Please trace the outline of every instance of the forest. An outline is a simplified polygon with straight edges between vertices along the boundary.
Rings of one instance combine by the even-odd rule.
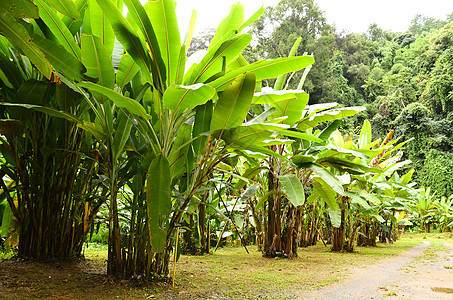
[[[217,27],[194,36],[195,12],[187,29],[178,24],[174,0],[147,1],[127,0],[3,0],[0,4],[0,227],[2,251],[19,257],[43,260],[81,257],[88,242],[107,244],[107,275],[125,278],[141,275],[151,280],[171,277],[170,263],[182,254],[202,255],[227,244],[236,244],[248,251],[258,251],[266,258],[297,258],[299,249],[323,243],[334,252],[354,252],[356,247],[395,242],[405,230],[447,232],[453,229],[453,172],[453,104],[453,12],[440,20],[416,14],[405,32],[386,31],[371,23],[365,33],[339,32],[327,19],[314,0],[282,0],[274,7],[265,7],[246,17],[241,3],[234,4]]]

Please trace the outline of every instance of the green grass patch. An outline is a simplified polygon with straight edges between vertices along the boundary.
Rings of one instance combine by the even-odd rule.
[[[3,260],[8,260],[15,256],[17,254],[13,251],[4,251],[6,252],[0,251],[0,261]]]
[[[263,258],[261,253],[256,251],[255,245],[248,247],[250,255],[241,247],[227,247],[203,256],[182,256],[176,265],[176,279],[174,288],[163,282],[148,283],[144,281],[117,280],[106,276],[107,246],[102,244],[90,243],[84,246],[83,253],[87,262],[75,266],[81,270],[72,272],[70,267],[41,270],[41,264],[28,263],[26,270],[35,265],[36,270],[25,276],[24,286],[34,285],[27,297],[41,298],[59,294],[81,299],[82,294],[93,293],[97,296],[92,299],[118,297],[122,299],[165,299],[169,298],[182,299],[211,299],[222,298],[245,299],[269,299],[302,298],[308,291],[342,281],[352,272],[396,255],[428,239],[431,243],[424,254],[427,259],[438,253],[447,249],[442,243],[451,239],[451,235],[427,234],[411,234],[405,235],[392,244],[379,244],[375,247],[357,247],[354,253],[335,253],[321,243],[315,246],[298,249],[298,257],[291,259],[275,259]],[[392,287],[382,287],[378,290],[392,297]],[[407,272],[415,272],[414,266],[407,266]],[[170,274],[173,274],[173,262],[170,262]],[[30,281],[32,276],[36,277],[35,284]],[[15,285],[17,280],[12,281]]]
[[[453,242],[453,233],[451,232],[442,232],[444,233],[439,232],[423,233],[409,232],[405,232],[407,233],[403,236],[406,238],[413,239],[435,240],[440,240],[449,242]]]
[[[434,259],[439,256],[438,252],[445,252],[450,250],[448,247],[444,246],[444,242],[437,240],[430,240],[431,244],[428,248],[424,250],[422,255],[421,255],[415,260],[420,261],[429,261]]]
[[[364,267],[395,255],[407,250],[423,241],[422,236],[413,236],[409,238],[405,237],[392,244],[380,244],[376,247],[357,247],[355,253],[336,253],[320,244],[311,247],[298,249],[298,257],[291,259],[275,259],[263,258],[261,253],[254,251],[253,247],[249,247],[250,255],[241,247],[227,247],[205,256],[182,256],[177,264],[177,273],[176,277],[177,291],[184,291],[184,295],[192,297],[215,297],[219,296],[231,298],[257,299],[295,297],[309,290],[316,289],[345,279],[355,267]]]

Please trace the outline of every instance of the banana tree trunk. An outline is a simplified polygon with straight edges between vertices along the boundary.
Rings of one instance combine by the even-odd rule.
[[[333,234],[332,245],[332,251],[343,251],[345,246],[346,237],[345,222],[345,214],[344,210],[340,205],[341,213],[341,225],[337,228],[334,227],[332,230]]]
[[[281,200],[278,192],[274,195],[270,195],[268,198],[268,220],[266,236],[267,243],[266,244],[263,255],[267,257],[274,257],[282,255],[281,232]],[[270,170],[268,173],[268,191],[278,190],[278,183],[273,173]]]
[[[111,174],[110,203],[110,222],[109,239],[108,260],[107,273],[110,275],[122,275],[124,271],[123,268],[123,262],[121,252],[121,236],[119,224],[118,206],[117,197],[118,190],[117,189],[116,171],[112,170]]]
[[[255,226],[255,240],[257,248],[257,251],[263,251],[264,241],[263,224],[258,212],[256,209],[256,201],[251,198],[252,197],[247,197],[247,202],[249,206],[251,211]]]
[[[198,230],[200,242],[200,254],[209,253],[209,246],[207,246],[206,223],[206,200],[208,199],[209,193],[207,190],[204,194],[202,201],[199,206],[198,213],[198,224],[199,230]],[[205,250],[208,249],[208,251]]]

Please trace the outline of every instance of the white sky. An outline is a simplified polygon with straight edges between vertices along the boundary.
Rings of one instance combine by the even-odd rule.
[[[351,32],[365,32],[370,24],[376,22],[382,29],[402,32],[407,30],[413,17],[418,13],[439,19],[445,19],[447,14],[453,13],[453,0],[316,0],[320,7],[325,13],[327,20],[329,24],[335,24],[339,31],[344,30]],[[238,0],[176,0],[178,17],[181,28],[187,28],[193,8],[198,12],[196,32],[200,32],[207,27],[211,27],[216,28],[219,23],[224,17],[228,15],[231,5],[238,2]],[[278,4],[279,0],[243,0],[241,2],[245,8],[245,19],[250,16],[263,5],[266,6]],[[182,31],[182,36],[186,33]]]

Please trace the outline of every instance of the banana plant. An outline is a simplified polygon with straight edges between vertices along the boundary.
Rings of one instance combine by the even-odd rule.
[[[413,199],[412,208],[413,212],[417,215],[417,220],[419,223],[419,229],[427,233],[431,232],[431,226],[436,220],[436,215],[438,212],[437,206],[438,207],[439,200],[436,196],[436,192],[431,192],[431,188],[421,187],[418,191],[417,198]]]
[[[57,83],[57,91],[62,89],[55,108],[50,101],[33,102],[26,98],[23,107],[30,108],[69,120],[78,131],[85,130],[85,134],[77,133],[86,144],[85,148],[91,148],[91,137],[95,137],[99,144],[99,151],[94,159],[102,163],[102,167],[107,169],[106,175],[108,180],[104,182],[109,187],[110,221],[111,233],[109,255],[109,273],[121,272],[121,252],[117,203],[118,179],[122,151],[129,136],[133,121],[127,111],[123,111],[114,106],[106,96],[98,93],[91,97],[74,83],[84,80],[96,81],[99,86],[114,89],[116,82],[112,56],[115,39],[112,28],[105,20],[103,12],[95,1],[65,1],[65,6],[58,1],[42,1],[38,0],[34,2],[39,13],[27,22],[6,13],[2,14],[0,32],[12,43],[20,49],[29,65],[32,63],[38,70],[34,76],[42,77]],[[87,215],[90,211],[95,214],[100,205],[97,204],[84,210]],[[122,82],[126,81],[120,73],[118,79]],[[74,108],[74,103],[81,109],[78,113]],[[37,98],[45,94],[38,90]],[[95,166],[91,163],[90,171]],[[9,101],[8,105],[14,104]]]
[[[85,77],[86,67],[80,62],[81,52],[72,33],[83,18],[84,11],[82,1],[35,1],[22,0],[18,1],[2,1],[0,8],[0,68],[2,108],[1,113],[2,123],[1,152],[6,161],[2,166],[2,187],[7,195],[12,197],[7,201],[17,222],[16,230],[19,235],[19,255],[31,257],[67,257],[80,254],[89,226],[103,200],[91,194],[97,188],[91,180],[96,167],[96,148],[92,146],[91,136],[78,127],[74,120],[89,120],[89,113],[79,94],[66,85],[61,84],[58,73],[63,72],[68,78],[80,80]],[[3,180],[5,174],[16,183],[14,188],[8,187]],[[69,122],[63,119],[53,119],[51,115],[64,116]],[[7,122],[16,124],[11,129]]]
[[[242,126],[261,80],[271,78],[309,66],[315,60],[310,56],[285,58],[248,64],[239,54],[251,40],[250,35],[240,32],[260,16],[262,9],[244,22],[242,4],[234,5],[228,17],[221,23],[207,52],[201,59],[190,66],[186,65],[186,53],[195,22],[193,18],[185,40],[181,43],[174,2],[170,0],[150,1],[143,6],[136,0],[123,1],[128,8],[128,17],[122,16],[122,3],[109,0],[75,1],[74,5],[80,16],[73,16],[67,12],[73,21],[58,16],[45,1],[37,0],[39,22],[31,21],[27,24],[13,17],[3,15],[2,34],[19,47],[44,77],[60,82],[79,95],[90,112],[88,117],[82,118],[66,113],[31,105],[27,107],[71,120],[97,140],[108,169],[111,217],[109,260],[109,274],[126,274],[121,252],[117,199],[119,169],[132,126],[146,143],[147,153],[146,201],[147,247],[145,274],[168,274],[169,255],[173,242],[174,232],[196,191],[213,171],[215,166],[229,155],[228,149],[242,147],[249,136],[256,140],[253,151],[269,152],[261,144],[275,134],[296,135],[285,126],[253,124]],[[124,48],[115,77],[113,75],[112,54],[115,50],[114,37]]]
[[[329,157],[325,162],[333,168],[349,174],[346,178],[342,176],[344,194],[336,194],[340,204],[340,211],[330,211],[331,223],[334,228],[333,251],[353,251],[356,238],[360,244],[375,245],[376,237],[380,223],[384,222],[383,216],[393,215],[389,212],[398,210],[405,211],[409,209],[406,204],[412,187],[408,186],[413,170],[399,179],[396,171],[403,166],[407,165],[410,161],[401,161],[402,153],[392,154],[403,146],[407,141],[395,145],[398,140],[390,141],[390,135],[382,142],[381,140],[371,141],[371,124],[366,120],[361,130],[359,138],[355,143],[350,136],[343,137],[339,131],[333,132],[330,145],[344,154],[349,153],[348,162],[340,163],[345,160],[338,154],[335,158]],[[333,200],[336,193],[330,193]],[[355,158],[350,154],[355,153]]]
[[[437,204],[437,209],[438,213],[437,217],[437,221],[442,231],[445,232],[451,231],[451,230],[453,226],[453,196],[448,197],[450,198],[443,197],[442,196],[440,200]]]
[[[323,123],[329,123],[357,113],[364,110],[364,107],[338,108],[336,103],[331,103],[324,105],[308,105],[308,94],[300,90],[282,90],[287,79],[285,75],[281,75],[277,80],[273,89],[268,88],[264,91],[256,93],[253,101],[256,114],[244,127],[232,132],[233,136],[245,136],[235,145],[240,152],[243,146],[253,144],[257,145],[256,136],[249,136],[256,129],[262,129],[266,126],[282,127],[279,131],[285,139],[279,143],[272,142],[271,137],[267,135],[268,143],[266,152],[256,147],[248,149],[267,154],[266,164],[268,168],[267,189],[269,193],[266,203],[267,216],[266,223],[266,234],[264,244],[264,255],[271,257],[279,256],[290,257],[297,254],[297,240],[301,218],[301,210],[299,206],[303,205],[305,201],[305,195],[304,188],[311,179],[312,170],[296,171],[298,164],[303,162],[297,159],[305,157],[303,153],[310,151],[319,151],[314,147],[322,145],[333,131],[339,126],[339,122],[333,122],[326,131],[313,133],[313,128]],[[336,188],[342,188],[333,177],[323,166],[315,164],[314,160],[310,160],[310,168],[315,170],[325,178],[320,185],[327,185],[331,184]],[[288,57],[293,58],[300,42],[300,38],[294,45]],[[261,135],[266,136],[264,131]]]

